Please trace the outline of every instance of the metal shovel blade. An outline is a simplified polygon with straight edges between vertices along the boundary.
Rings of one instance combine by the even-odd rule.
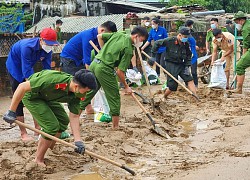
[[[168,134],[166,130],[162,127],[161,127],[157,124],[155,122],[149,113],[147,113],[146,116],[150,119],[151,123],[153,126],[152,131],[161,136],[162,137],[169,139],[171,138]]]
[[[149,104],[150,103],[148,99],[146,98],[145,97],[145,96],[139,93],[134,91],[134,95],[135,94],[141,98],[143,102],[143,104]]]

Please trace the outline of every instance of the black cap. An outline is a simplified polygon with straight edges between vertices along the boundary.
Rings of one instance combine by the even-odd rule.
[[[212,32],[215,37],[223,32],[222,31],[221,29],[220,29],[213,29]]]
[[[59,18],[56,22],[56,24],[63,24],[63,23]]]
[[[180,34],[189,36],[191,33],[191,32],[190,28],[186,27],[181,27],[179,30],[179,32]]]
[[[147,16],[146,16],[141,19],[143,20],[149,20],[151,19]]]
[[[188,20],[185,22],[185,26],[190,26],[194,24],[194,21],[192,20]]]
[[[228,19],[227,21],[226,19],[226,24],[232,24],[232,21]]]
[[[90,89],[94,90],[97,89],[97,83],[96,79],[94,75],[91,71],[84,69],[80,69],[82,70],[77,71],[74,76],[74,80],[77,84],[78,82],[80,86],[84,88],[87,87]]]

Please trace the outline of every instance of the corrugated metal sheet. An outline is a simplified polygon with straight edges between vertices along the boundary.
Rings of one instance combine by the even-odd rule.
[[[122,5],[134,7],[142,9],[146,9],[152,11],[157,11],[161,9],[153,6],[152,6],[140,3],[133,2],[129,1],[115,1],[105,0],[107,1],[103,1],[103,3],[108,3]]]
[[[128,0],[130,1],[140,3],[160,3],[159,0]],[[165,0],[165,2],[166,2],[166,1]]]
[[[94,27],[96,27],[100,25],[106,21],[111,21],[115,22],[118,30],[122,30],[123,28],[123,18],[126,16],[123,14],[116,14],[114,15],[101,16],[93,17],[68,17],[64,18],[56,17],[51,17],[43,18],[40,22],[36,24],[37,28],[37,32],[42,30],[44,28],[49,27],[53,27],[53,24],[55,24],[56,20],[61,19],[63,22],[61,29],[63,33],[77,33],[84,30]],[[35,27],[32,27],[32,28],[26,31],[26,33],[33,33]]]
[[[30,0],[0,0],[0,3],[4,3],[2,2],[7,3],[14,3],[12,4],[16,3],[29,4],[30,2]]]

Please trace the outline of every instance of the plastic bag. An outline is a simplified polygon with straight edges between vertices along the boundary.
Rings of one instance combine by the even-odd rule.
[[[130,81],[128,82],[135,83],[139,86],[141,86],[141,80],[142,76],[140,72],[137,73],[135,70],[131,69],[127,69],[126,74],[126,78]]]
[[[158,84],[159,82],[159,78],[155,70],[148,65],[147,61],[143,61],[146,73],[148,77],[149,82],[151,85],[154,84]]]
[[[110,109],[104,92],[103,89],[100,89],[96,94],[94,98],[93,105],[94,113],[95,111],[94,118],[94,122],[111,122],[112,120],[111,116],[109,114]]]
[[[225,73],[223,68],[224,62],[221,62],[220,60],[216,60],[214,64],[211,71],[211,75],[210,84],[206,87],[215,88],[226,89],[226,83],[227,81]]]

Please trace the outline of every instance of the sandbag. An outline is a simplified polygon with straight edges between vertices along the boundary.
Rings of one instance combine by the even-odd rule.
[[[96,94],[93,101],[93,108],[95,113],[94,116],[94,122],[111,122],[112,120],[111,116],[109,114],[110,109],[106,98],[105,93],[101,88]]]
[[[211,73],[210,84],[206,87],[213,88],[226,89],[226,83],[227,81],[225,73],[223,68],[224,62],[221,62],[220,60],[216,60],[212,68]]]

